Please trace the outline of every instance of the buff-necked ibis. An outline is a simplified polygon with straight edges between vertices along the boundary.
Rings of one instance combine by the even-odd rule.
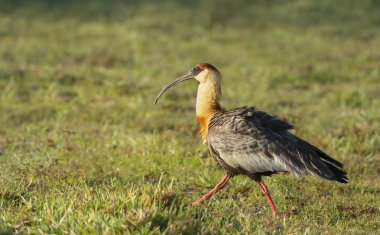
[[[293,126],[287,122],[251,107],[242,107],[228,111],[223,109],[219,103],[219,99],[221,95],[221,74],[213,65],[206,63],[201,63],[194,66],[188,73],[178,78],[162,89],[155,100],[155,104],[162,94],[170,88],[181,82],[195,78],[199,83],[196,102],[196,118],[202,140],[207,146],[211,155],[226,171],[225,176],[213,189],[191,205],[195,206],[200,204],[224,187],[232,176],[241,174],[245,175],[256,181],[267,199],[274,214],[278,214],[276,207],[265,184],[262,180],[262,176],[268,176],[281,172],[289,172],[297,176],[306,174],[310,174],[325,179],[345,183],[349,180],[342,168],[342,164],[321,150],[290,132]]]

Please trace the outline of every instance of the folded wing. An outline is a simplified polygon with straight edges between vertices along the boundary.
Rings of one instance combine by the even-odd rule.
[[[342,164],[335,160],[319,149],[291,133],[288,131],[294,127],[286,122],[267,114],[252,107],[243,107],[233,110],[219,113],[212,118],[209,124],[209,130],[207,140],[208,146],[212,153],[222,160],[224,164],[237,171],[246,174],[263,174],[281,172],[289,172],[296,175],[311,174],[319,177],[344,183],[348,180],[345,173],[342,169]]]

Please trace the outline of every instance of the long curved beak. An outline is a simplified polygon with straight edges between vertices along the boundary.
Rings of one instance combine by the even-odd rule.
[[[154,103],[156,104],[158,100],[167,90],[181,82],[194,78],[194,75],[190,72],[186,74],[180,77],[179,77],[176,79],[171,83],[162,89],[158,95],[157,96]]]

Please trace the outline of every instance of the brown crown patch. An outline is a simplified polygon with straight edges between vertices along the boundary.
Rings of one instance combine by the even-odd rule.
[[[195,67],[198,66],[203,69],[207,69],[212,70],[216,72],[220,73],[217,68],[212,65],[208,63],[199,63],[195,65]]]

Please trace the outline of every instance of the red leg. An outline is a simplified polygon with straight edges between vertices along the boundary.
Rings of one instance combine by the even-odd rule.
[[[262,191],[266,197],[268,201],[274,215],[278,215],[278,213],[275,205],[274,202],[273,202],[271,197],[269,191],[264,183],[260,180],[256,180],[256,181],[260,187]]]
[[[202,197],[196,201],[192,202],[191,204],[192,206],[196,206],[200,204],[204,201],[211,197],[213,195],[224,187],[228,182],[231,176],[228,174],[226,174],[223,178],[214,188]]]

